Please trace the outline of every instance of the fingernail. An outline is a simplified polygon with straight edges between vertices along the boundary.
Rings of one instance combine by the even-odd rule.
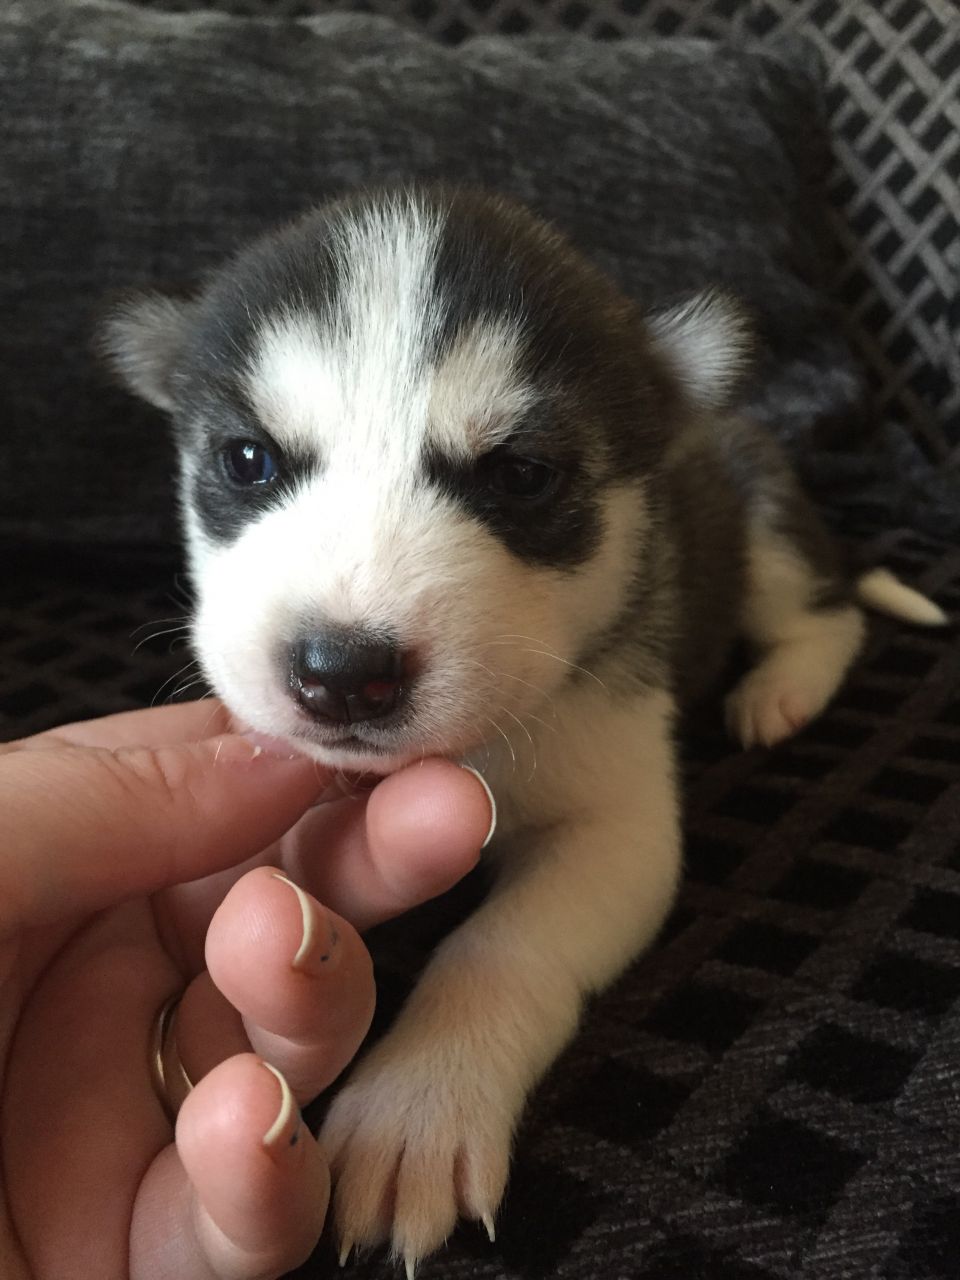
[[[460,766],[476,777],[481,784],[489,800],[491,812],[490,826],[481,848],[486,848],[494,836],[497,824],[497,808],[496,801],[491,789],[483,776],[474,767],[467,765]]]
[[[276,1149],[285,1146],[295,1146],[300,1139],[302,1127],[302,1117],[291,1090],[284,1076],[276,1068],[266,1061],[262,1061],[262,1065],[274,1076],[279,1083],[281,1092],[280,1107],[276,1118],[262,1140],[264,1146],[269,1149]]]
[[[291,963],[294,969],[315,975],[334,968],[340,957],[339,933],[333,921],[322,908],[311,899],[300,886],[281,873],[274,873],[274,878],[289,886],[297,896],[302,918],[302,934],[300,943]]]

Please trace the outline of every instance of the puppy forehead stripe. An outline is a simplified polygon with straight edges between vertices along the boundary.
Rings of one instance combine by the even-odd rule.
[[[258,333],[249,371],[244,379],[246,394],[260,421],[282,446],[315,450],[333,429],[341,412],[342,389],[338,382],[336,366],[324,349],[324,342],[316,322],[307,315],[288,313],[263,322]]]
[[[422,385],[423,352],[437,323],[437,304],[431,293],[441,221],[408,203],[391,202],[388,206],[359,210],[333,228],[333,249],[338,264],[337,291],[325,316],[316,315],[299,303],[282,305],[261,320],[245,382],[246,393],[265,426],[281,444],[291,442],[320,451],[327,449],[347,430],[360,447],[383,447],[382,426],[398,416],[408,421],[418,412],[423,416],[425,391]]]
[[[435,263],[444,221],[438,212],[428,212],[409,199],[370,208],[338,225],[335,236],[344,279],[333,321],[337,343],[347,349],[369,371],[392,379],[396,371],[411,377],[422,357],[423,348],[440,321],[433,284]]]
[[[506,437],[521,414],[534,402],[535,393],[520,371],[520,338],[518,325],[508,320],[481,319],[476,321],[454,341],[432,374],[429,403],[429,443],[454,456],[474,456],[492,448]]]
[[[456,456],[470,456],[498,444],[534,395],[519,372],[520,325],[507,317],[474,319],[454,335],[440,335],[450,308],[435,276],[436,251],[443,230],[441,217],[409,205],[369,209],[337,226],[335,236],[339,289],[326,316],[293,306],[280,307],[261,319],[245,379],[245,392],[259,418],[280,444],[324,452],[339,446],[348,434],[357,446],[403,453],[410,461],[425,441]]]

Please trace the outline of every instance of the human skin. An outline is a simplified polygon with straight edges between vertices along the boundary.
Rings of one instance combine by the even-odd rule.
[[[369,1026],[374,1003],[373,968],[358,931],[442,892],[473,866],[492,822],[488,797],[476,777],[448,761],[430,760],[384,779],[374,789],[344,796],[329,775],[305,757],[290,757],[236,734],[221,703],[202,702],[87,721],[0,747],[0,1158],[0,1275],[12,1280],[268,1280],[299,1264],[312,1250],[325,1220],[330,1180],[322,1151],[300,1121],[298,1108],[322,1092],[354,1056]],[[147,1054],[160,1007],[178,994],[177,1049],[194,1086],[172,1126],[153,1088]]]

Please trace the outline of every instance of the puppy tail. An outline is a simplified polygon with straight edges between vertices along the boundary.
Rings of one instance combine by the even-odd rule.
[[[915,625],[932,627],[946,625],[948,621],[946,614],[933,602],[917,591],[907,586],[886,569],[876,568],[862,575],[857,581],[855,590],[857,598],[864,606]]]

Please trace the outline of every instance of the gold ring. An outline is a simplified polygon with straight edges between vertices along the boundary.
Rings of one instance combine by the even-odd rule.
[[[150,1054],[150,1068],[154,1090],[171,1123],[175,1122],[179,1110],[187,1096],[194,1087],[181,1061],[177,1040],[175,1020],[181,994],[170,996],[160,1010],[155,1022]]]

